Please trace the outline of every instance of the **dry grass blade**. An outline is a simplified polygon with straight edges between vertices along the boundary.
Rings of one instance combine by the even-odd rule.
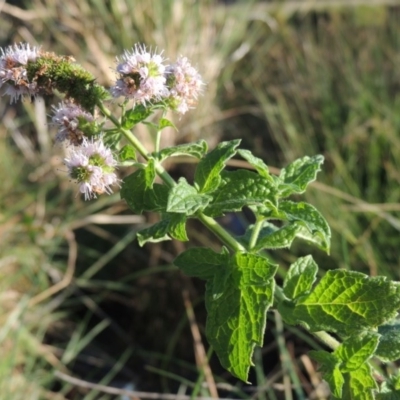
[[[182,293],[184,304],[189,322],[193,340],[194,352],[195,350],[196,363],[200,371],[203,371],[207,384],[209,392],[213,398],[218,399],[219,397],[214,378],[208,362],[207,355],[203,345],[201,336],[199,328],[197,324],[191,301],[190,300],[189,294],[188,290],[184,290]]]

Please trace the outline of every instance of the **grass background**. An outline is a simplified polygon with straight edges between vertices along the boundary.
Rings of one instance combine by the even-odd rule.
[[[399,280],[400,180],[400,1],[338,1],[227,2],[176,0],[84,0],[33,0],[0,2],[0,46],[22,41],[74,57],[97,77],[99,82],[109,87],[114,78],[115,56],[139,42],[164,50],[164,55],[173,60],[180,54],[188,56],[200,71],[208,85],[197,109],[178,121],[179,133],[166,133],[163,139],[165,145],[205,138],[212,148],[220,139],[242,138],[242,144],[277,169],[298,157],[320,153],[327,158],[322,172],[305,197],[325,215],[333,231],[332,253],[329,257],[298,242],[289,250],[275,253],[284,269],[298,256],[312,251],[322,270],[341,267]],[[138,247],[134,236],[153,216],[132,216],[117,194],[86,203],[76,195],[76,187],[68,180],[62,162],[62,149],[53,146],[54,128],[48,124],[49,105],[57,99],[11,104],[2,96],[0,104],[0,400],[49,399],[125,399],[122,394],[108,393],[115,387],[150,393],[209,396],[263,399],[326,399],[330,397],[306,351],[320,345],[297,328],[283,328],[278,314],[269,313],[264,348],[255,353],[255,368],[251,375],[252,386],[242,384],[223,371],[213,355],[209,362],[210,370],[201,366],[208,348],[204,336],[203,282],[189,280],[173,267],[172,260],[185,247],[175,241]],[[215,240],[194,223],[188,231],[193,244],[215,246]],[[172,175],[190,174],[191,166],[176,164],[169,166]],[[145,140],[147,133],[142,127],[136,133]],[[386,366],[395,371],[396,364]]]

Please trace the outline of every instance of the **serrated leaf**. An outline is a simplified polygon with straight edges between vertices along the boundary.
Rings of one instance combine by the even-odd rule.
[[[126,111],[122,118],[122,122],[121,124],[124,129],[128,129],[129,130],[133,128],[134,126],[143,121],[148,117],[151,115],[152,111],[151,107],[146,107],[141,104],[138,104],[132,109]]]
[[[378,327],[378,332],[381,336],[379,344],[377,349],[375,355],[379,357],[384,361],[394,361],[400,359],[400,320],[396,319]]]
[[[141,247],[148,242],[158,242],[171,239],[168,235],[169,220],[162,220],[156,223],[150,227],[142,230],[137,233],[138,242]]]
[[[302,295],[306,294],[311,290],[312,286],[315,281],[318,268],[311,255],[297,259],[291,266],[284,280],[283,291],[286,296],[291,299],[295,299]]]
[[[173,187],[170,191],[168,199],[167,211],[175,213],[183,213],[187,215],[191,215],[200,209],[204,209],[208,205],[212,198],[208,195],[204,194],[200,194],[194,187],[188,184],[184,178],[180,178],[178,184]]]
[[[209,249],[198,248],[188,250],[177,257],[174,263],[186,273],[191,276],[207,279],[206,292],[206,306],[208,313],[206,331],[207,338],[219,357],[221,364],[234,375],[247,382],[248,371],[252,363],[251,358],[256,345],[261,346],[266,322],[266,311],[272,305],[274,288],[274,276],[278,267],[263,257],[258,255],[243,253],[237,253],[231,259],[226,249],[220,255]]]
[[[323,375],[324,380],[328,383],[331,391],[334,396],[338,398],[342,399],[342,394],[343,386],[345,381],[342,373],[339,368],[340,362],[334,354],[323,351],[310,351],[309,353],[310,357],[317,361],[320,365],[320,369]]]
[[[343,270],[332,270],[327,272],[311,293],[307,296],[300,299],[295,308],[294,315],[309,326],[312,331],[325,330],[347,335],[368,328],[376,327],[391,319],[396,315],[400,305],[400,292],[399,287],[396,283],[386,280],[386,277],[369,277],[361,273]]]
[[[334,353],[342,362],[340,369],[342,373],[350,372],[358,370],[359,368],[373,356],[379,342],[380,335],[376,333],[370,332],[363,335],[355,335],[348,338],[336,349]]]
[[[237,146],[240,144],[240,140],[231,140],[233,141],[222,142],[213,150],[201,159],[196,169],[194,180],[199,189],[199,192],[204,193],[208,193],[213,191],[218,188],[221,180],[220,173],[224,168],[227,161],[235,155]]]
[[[279,205],[278,215],[283,218],[289,221],[296,221],[302,224],[307,231],[300,231],[296,235],[314,243],[323,250],[329,253],[331,232],[328,224],[325,219],[315,207],[307,203],[303,202],[282,201]]]
[[[273,230],[270,227],[266,229],[262,229],[256,244],[253,248],[254,251],[258,251],[262,249],[271,249],[286,248],[290,247],[294,240],[303,229],[303,227],[296,222],[294,222]]]
[[[119,160],[122,162],[132,161],[136,161],[137,159],[136,155],[136,151],[134,147],[132,145],[128,144],[124,146],[123,147],[119,153]]]
[[[182,241],[186,241],[188,240],[185,227],[186,221],[186,216],[182,214],[164,213],[162,220],[154,224],[150,227],[142,230],[138,233],[138,241],[140,246],[142,246],[148,242],[158,242],[166,240],[170,240],[172,238]]]
[[[341,399],[352,400],[374,400],[373,390],[377,388],[376,382],[372,376],[371,369],[368,363],[364,363],[360,368],[355,371],[348,373],[344,374],[345,382],[343,387],[343,391]]]
[[[168,232],[171,237],[177,240],[182,241],[187,241],[189,240],[187,236],[186,229],[186,219],[187,221],[186,215],[182,214],[177,214],[169,213],[169,217],[170,223],[169,222]]]
[[[321,155],[317,155],[312,157],[307,156],[296,160],[285,168],[282,169],[279,177],[281,182],[278,187],[279,189],[280,197],[286,197],[297,192],[299,194],[304,192],[308,184],[315,180],[317,173],[321,170],[320,168],[324,161],[324,157]]]
[[[259,158],[254,156],[249,150],[240,149],[236,152],[242,157],[251,165],[255,168],[259,175],[260,175],[268,180],[275,183],[275,179],[269,174],[269,170],[267,165],[263,162],[263,160]]]
[[[166,211],[169,189],[164,185],[154,183],[152,188],[148,188],[147,185],[149,181],[148,171],[142,170],[137,170],[132,174],[125,178],[121,186],[120,194],[122,199],[124,199],[132,210],[136,213],[140,214],[144,211],[159,211],[161,212]]]
[[[153,153],[154,157],[158,159],[160,162],[164,160],[169,157],[176,156],[180,156],[184,155],[187,156],[191,156],[199,159],[203,157],[207,152],[208,147],[206,141],[201,140],[195,143],[185,144],[169,147],[163,149],[157,153]]]
[[[206,305],[208,313],[206,331],[207,338],[219,357],[221,364],[234,375],[246,382],[247,380],[249,369],[252,364],[251,358],[256,345],[261,346],[266,323],[266,312],[273,302],[274,282],[273,277],[278,267],[261,256],[240,253],[233,257],[230,268],[225,271],[224,276],[220,277],[219,281],[208,282],[206,293]],[[225,283],[222,289],[221,282]]]
[[[167,127],[171,127],[177,130],[176,126],[174,125],[172,121],[171,121],[166,118],[161,118],[158,124],[158,130],[162,131],[161,130]]]
[[[224,247],[221,253],[217,253],[209,248],[191,248],[178,255],[174,261],[174,264],[178,267],[185,273],[190,276],[207,280],[209,279],[213,279],[215,274],[218,269],[225,268],[229,263],[229,253]]]
[[[268,206],[275,209],[277,203],[275,186],[268,180],[261,176],[251,171],[245,170],[230,171],[225,171],[221,173],[222,180],[219,187],[213,194],[213,200],[204,212],[211,216],[220,216],[227,212],[239,211],[245,206],[258,205]]]
[[[343,387],[345,380],[341,371],[340,370],[338,365],[336,365],[333,370],[325,373],[323,375],[324,380],[328,383],[332,393],[335,397],[342,399],[342,395]]]

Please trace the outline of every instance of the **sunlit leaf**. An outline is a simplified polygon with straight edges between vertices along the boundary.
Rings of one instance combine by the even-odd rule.
[[[284,280],[283,291],[286,296],[291,299],[295,299],[302,295],[307,293],[310,291],[315,280],[318,269],[317,265],[312,258],[312,256],[307,256],[298,259],[291,265],[287,274]]]
[[[184,178],[180,178],[178,184],[171,189],[168,200],[167,211],[175,213],[183,213],[187,215],[193,215],[197,210],[205,208],[211,200],[211,197],[208,195],[199,193],[194,187],[188,184]]]
[[[391,319],[396,315],[400,305],[400,289],[399,285],[386,279],[386,277],[369,277],[361,273],[344,270],[329,270],[309,295],[299,299],[294,311],[294,316],[308,325],[312,331],[325,330],[339,333],[344,335],[359,331],[365,328],[376,327]]]
[[[304,192],[309,183],[313,182],[316,178],[317,173],[321,170],[320,168],[324,161],[324,157],[320,154],[312,157],[306,156],[293,162],[285,168],[281,170],[280,177],[279,191],[281,197],[286,197],[295,193],[299,194]]]
[[[222,142],[214,149],[201,159],[201,160],[197,166],[194,179],[200,193],[208,193],[214,191],[219,186],[221,179],[220,174],[228,160],[235,155],[237,146],[240,144],[240,140],[234,140],[226,142]]]

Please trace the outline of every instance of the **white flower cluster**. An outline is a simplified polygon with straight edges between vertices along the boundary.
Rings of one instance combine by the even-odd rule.
[[[52,118],[52,122],[59,127],[56,137],[56,142],[62,142],[67,140],[70,143],[74,145],[80,145],[85,135],[79,127],[79,119],[88,121],[89,122],[94,122],[94,117],[88,112],[84,110],[78,105],[70,101],[69,101],[59,103],[58,107],[53,106],[52,109],[54,114]]]
[[[119,78],[110,90],[113,97],[124,97],[132,100],[136,103],[146,104],[165,100],[171,108],[181,114],[185,113],[196,104],[198,95],[200,94],[204,84],[200,76],[196,70],[185,57],[180,57],[176,63],[168,66],[163,65],[164,60],[161,54],[157,54],[147,51],[144,46],[136,45],[134,49],[130,52],[126,51],[121,58],[117,58],[117,71],[119,74]]]
[[[198,96],[201,91],[204,84],[198,72],[190,63],[187,58],[180,56],[176,63],[167,67],[167,80],[170,88],[169,91],[169,97],[174,104],[177,112],[181,114],[185,113],[197,103]]]
[[[69,147],[70,152],[69,157],[64,160],[71,178],[75,179],[79,185],[80,192],[84,194],[86,200],[96,198],[96,194],[106,193],[111,194],[112,192],[111,186],[118,183],[118,179],[115,173],[117,162],[112,153],[111,149],[105,146],[102,140],[87,139],[85,137],[79,147]]]
[[[1,47],[0,63],[0,89],[1,87],[4,95],[9,95],[11,98],[11,103],[24,96],[35,96],[38,92],[36,82],[30,82],[28,79],[28,73],[26,67],[29,61],[36,61],[40,54],[39,48],[35,47],[31,48],[29,44],[22,44],[7,47],[4,51]]]
[[[182,115],[195,106],[198,97],[204,84],[196,69],[192,66],[186,57],[179,57],[176,63],[171,65],[165,65],[162,53],[158,54],[147,50],[145,46],[137,44],[131,51],[126,51],[117,61],[117,72],[119,76],[114,85],[109,89],[113,97],[124,97],[128,100],[133,100],[134,105],[141,104],[146,107],[158,103],[175,111]],[[70,97],[67,90],[67,98],[57,106],[53,106],[52,122],[59,127],[56,136],[56,142],[67,142],[73,145],[68,147],[69,156],[64,160],[71,178],[79,184],[80,192],[84,194],[85,199],[95,198],[97,194],[106,193],[112,193],[111,185],[118,184],[118,179],[115,173],[117,162],[110,148],[106,147],[99,135],[101,130],[97,124],[93,115],[78,104],[74,99]],[[9,95],[12,103],[25,96],[36,96],[40,91],[37,83],[41,66],[33,65],[36,70],[30,70],[29,63],[35,63],[39,58],[48,55],[36,47],[32,47],[28,44],[21,43],[0,50],[0,90],[3,95]],[[57,58],[47,57],[53,61]],[[29,70],[32,76],[28,79]]]

